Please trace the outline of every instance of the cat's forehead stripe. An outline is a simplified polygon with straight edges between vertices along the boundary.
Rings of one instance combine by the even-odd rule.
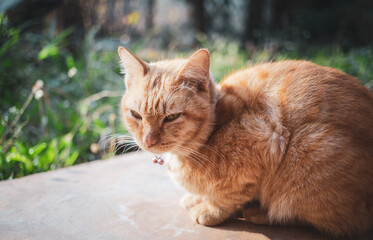
[[[154,75],[150,75],[146,85],[145,87],[148,91],[156,88],[160,88],[159,87],[162,83],[162,75],[160,74],[152,74]]]
[[[146,116],[158,116],[167,115],[180,112],[182,111],[182,108],[180,108],[179,104],[175,103],[175,101],[169,101],[167,97],[165,99],[162,94],[157,94],[155,91],[147,96],[141,104],[139,108],[142,113]]]
[[[159,91],[150,91],[146,97],[145,97],[140,106],[141,112],[146,115],[160,115],[164,114],[164,104],[161,104],[161,102],[165,102],[163,100],[162,92],[161,94]]]
[[[178,75],[176,70],[174,70],[178,68],[173,68],[171,71],[165,62],[160,66],[150,64],[150,69],[146,76],[143,80],[143,84],[144,95],[140,101],[136,104],[138,107],[138,111],[145,115],[162,115],[174,113],[179,111],[181,109],[174,109],[178,106],[173,102],[180,97],[176,93],[180,86],[175,87],[173,84],[177,79]]]
[[[143,101],[139,104],[139,108],[142,113],[148,115],[153,115],[166,114],[166,112],[170,112],[172,110],[167,110],[168,102],[172,102],[169,100],[175,99],[174,95],[174,91],[169,92],[167,91],[177,77],[177,75],[173,72],[172,72],[152,66],[146,78],[146,82],[144,87],[146,96],[145,94]]]
[[[160,96],[155,100],[154,105],[154,109],[159,109],[157,108],[161,105],[159,104],[161,100]]]

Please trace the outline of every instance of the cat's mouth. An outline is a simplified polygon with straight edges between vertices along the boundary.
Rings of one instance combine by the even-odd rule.
[[[156,154],[160,154],[165,153],[171,151],[174,147],[174,143],[162,143],[152,146],[149,147],[144,144],[142,144],[140,145],[141,149],[142,149],[149,152]]]

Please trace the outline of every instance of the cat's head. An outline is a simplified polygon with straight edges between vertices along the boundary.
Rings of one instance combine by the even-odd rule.
[[[143,149],[158,154],[166,152],[187,152],[186,143],[189,147],[197,146],[207,140],[213,126],[216,97],[215,86],[209,71],[210,60],[208,51],[204,49],[198,50],[188,59],[180,59],[145,63],[124,47],[119,47],[118,52],[124,69],[126,90],[121,102],[121,111],[125,125],[135,138],[138,145]]]

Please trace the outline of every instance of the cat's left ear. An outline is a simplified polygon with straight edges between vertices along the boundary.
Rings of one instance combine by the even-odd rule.
[[[207,91],[210,80],[209,76],[210,74],[209,70],[210,62],[210,57],[209,53],[207,49],[200,49],[193,54],[188,60],[186,64],[183,67],[179,74],[179,83],[183,82],[189,85],[197,86],[199,90]]]
[[[142,77],[146,75],[148,71],[148,65],[131,52],[127,49],[125,47],[119,46],[118,51],[120,58],[123,69],[124,67],[126,89],[127,88],[132,84],[132,81],[134,81],[138,78]]]

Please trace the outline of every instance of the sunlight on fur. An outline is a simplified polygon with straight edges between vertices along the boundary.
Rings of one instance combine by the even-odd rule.
[[[360,234],[373,226],[373,94],[359,83],[357,79],[332,68],[322,67],[307,61],[284,61],[262,64],[233,73],[216,86],[209,70],[210,65],[209,52],[205,49],[198,50],[190,58],[146,63],[123,47],[119,47],[119,53],[125,76],[126,91],[121,102],[121,111],[125,125],[135,139],[126,136],[122,140],[130,142],[129,148],[135,143],[143,149],[156,154],[164,154],[170,174],[174,181],[189,192],[181,201],[181,205],[188,210],[191,217],[195,222],[204,225],[214,225],[221,224],[236,212],[243,210],[246,219],[256,224],[270,224],[277,223],[288,224],[299,222],[312,225],[321,231],[337,236]],[[246,203],[257,200],[260,204],[258,210],[243,209]]]

